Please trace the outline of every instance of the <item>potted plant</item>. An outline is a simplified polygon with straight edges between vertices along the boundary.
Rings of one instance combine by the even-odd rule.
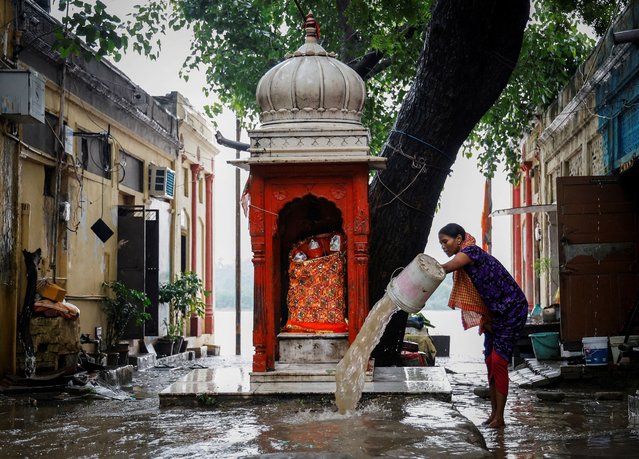
[[[124,335],[128,325],[132,320],[137,326],[141,325],[150,318],[150,314],[145,311],[150,304],[150,300],[145,293],[137,290],[128,288],[120,281],[105,282],[103,285],[111,290],[111,294],[102,303],[102,309],[105,314],[107,322],[105,337],[104,342],[107,354],[112,354],[116,352],[128,353],[128,343],[125,349],[118,349],[119,343]]]
[[[159,292],[159,301],[169,304],[169,321],[164,322],[167,329],[166,338],[174,343],[174,345],[183,340],[184,327],[186,318],[194,314],[200,317],[204,317],[205,309],[204,298],[211,292],[204,290],[202,281],[195,272],[183,272],[174,281],[161,285]],[[173,352],[181,352],[180,345]]]

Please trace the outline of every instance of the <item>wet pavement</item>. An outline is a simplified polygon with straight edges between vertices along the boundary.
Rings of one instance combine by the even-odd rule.
[[[132,385],[125,390],[87,395],[33,394],[16,397],[0,396],[0,456],[8,458],[41,457],[57,458],[120,457],[168,458],[179,457],[470,457],[634,457],[639,449],[639,428],[628,422],[627,397],[616,400],[597,400],[593,394],[603,388],[595,384],[568,384],[546,390],[559,390],[566,395],[561,402],[543,402],[535,395],[540,389],[521,389],[512,385],[506,412],[507,427],[496,430],[485,428],[480,423],[488,416],[489,401],[475,395],[473,389],[485,385],[485,369],[481,361],[440,360],[437,364],[446,368],[453,392],[452,403],[419,396],[392,395],[363,400],[355,415],[343,416],[336,413],[333,398],[299,397],[275,400],[270,398],[224,403],[214,398],[203,400],[199,408],[160,407],[158,393],[195,369],[207,368],[214,369],[232,368],[247,364],[247,358],[217,356],[186,362],[181,368],[158,368],[135,373]],[[636,387],[625,386],[626,393],[634,393]]]

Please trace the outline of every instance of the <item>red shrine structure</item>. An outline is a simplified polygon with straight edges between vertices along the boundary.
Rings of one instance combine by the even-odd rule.
[[[335,54],[326,52],[318,43],[319,28],[311,12],[305,20],[306,41],[304,45],[266,73],[258,84],[256,97],[261,110],[259,128],[250,131],[250,158],[228,161],[250,172],[245,195],[249,203],[249,224],[254,266],[254,287],[253,372],[273,371],[284,352],[280,345],[291,333],[283,331],[286,323],[290,256],[296,242],[317,234],[338,233],[343,234],[345,312],[347,333],[316,333],[292,334],[300,339],[343,339],[345,348],[354,340],[368,313],[368,249],[369,227],[368,185],[370,168],[384,168],[385,159],[369,155],[369,131],[361,125],[361,117],[365,99],[365,83],[352,69],[336,59]],[[297,346],[305,354],[313,354],[314,345],[307,348]],[[321,361],[310,355],[305,355],[306,362]]]

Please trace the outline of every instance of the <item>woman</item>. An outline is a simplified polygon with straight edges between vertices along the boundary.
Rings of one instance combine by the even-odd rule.
[[[475,239],[467,233],[460,225],[452,223],[443,227],[439,232],[439,241],[444,252],[453,258],[442,265],[446,272],[455,272],[449,307],[462,309],[462,320],[465,329],[478,325],[485,336],[484,345],[484,354],[487,367],[491,398],[492,412],[485,424],[492,428],[504,427],[504,410],[508,392],[508,365],[511,359],[514,346],[525,325],[528,311],[528,305],[525,296],[513,278],[500,262],[475,244]]]

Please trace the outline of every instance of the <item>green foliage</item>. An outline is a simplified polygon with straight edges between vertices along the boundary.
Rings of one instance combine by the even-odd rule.
[[[465,143],[466,154],[470,156],[471,152],[478,152],[478,160],[482,173],[489,178],[493,176],[499,163],[503,162],[511,181],[516,181],[519,176],[520,158],[518,144],[523,135],[528,132],[531,122],[536,114],[549,106],[587,56],[594,45],[594,41],[586,35],[578,31],[574,17],[560,13],[545,6],[543,2],[537,2],[533,18],[525,33],[520,59],[515,68],[508,84],[492,108],[482,117]]]
[[[107,324],[105,338],[105,346],[107,350],[111,350],[115,348],[122,337],[130,321],[134,321],[136,325],[141,326],[146,320],[150,319],[150,314],[145,311],[151,304],[150,300],[145,293],[134,289],[130,289],[119,281],[111,281],[103,285],[111,290],[111,296],[102,302],[102,308],[107,320]]]
[[[554,6],[559,13],[568,14],[576,12],[584,23],[592,27],[598,35],[603,35],[612,22],[614,18],[630,0],[546,0],[546,2]]]
[[[205,393],[201,394],[197,394],[196,398],[198,405],[206,407],[213,407],[217,406],[218,402],[218,400],[216,396],[212,394],[208,394]]]
[[[540,257],[542,258],[535,259],[533,264],[533,268],[535,273],[537,277],[541,277],[542,273],[549,272],[551,269],[551,259],[547,257]]]
[[[159,300],[160,302],[169,304],[169,310],[170,322],[165,322],[168,337],[174,339],[182,335],[184,330],[184,324],[185,318],[195,314],[200,317],[204,317],[205,311],[205,303],[203,298],[209,295],[209,291],[204,290],[202,281],[195,272],[183,272],[174,281],[161,285],[159,291]]]
[[[108,14],[101,1],[60,0],[59,8],[75,7],[64,19],[65,28],[91,44],[97,56],[112,55],[117,60],[121,52],[130,49],[155,59],[160,51],[162,35],[168,30],[191,29],[194,37],[181,74],[187,80],[189,71],[202,67],[207,80],[206,95],[214,91],[220,101],[205,108],[210,117],[221,113],[222,105],[230,108],[249,126],[256,122],[258,109],[255,99],[255,89],[260,76],[303,43],[302,18],[294,2],[275,2],[268,0],[149,0],[138,6],[124,21]],[[577,20],[583,20],[601,34],[626,0],[538,0],[533,3],[534,13],[526,32],[521,56],[508,85],[492,109],[481,119],[465,145],[466,156],[478,151],[481,171],[487,176],[492,176],[501,162],[513,180],[517,179],[519,163],[517,145],[536,112],[547,107],[587,55],[595,43],[576,28]],[[416,62],[421,51],[432,0],[348,0],[343,2],[304,2],[304,8],[311,8],[321,27],[321,44],[328,51],[336,51],[341,60],[359,71],[367,82],[368,95],[363,122],[372,131],[371,150],[375,153],[380,151],[415,75]],[[60,49],[64,56],[79,50],[74,40],[60,34]],[[367,70],[362,70],[362,64],[370,54],[379,56]]]
[[[124,25],[119,17],[108,13],[106,5],[101,1],[87,2],[80,0],[59,0],[59,10],[69,12],[72,6],[74,12],[65,16],[62,21],[64,29],[55,31],[56,41],[55,49],[65,58],[72,54],[80,55],[89,60],[93,58],[100,59],[105,56],[110,56],[116,61],[120,60],[122,50],[126,50],[128,43],[128,36],[124,34]],[[90,46],[90,51],[83,46],[83,41]]]

